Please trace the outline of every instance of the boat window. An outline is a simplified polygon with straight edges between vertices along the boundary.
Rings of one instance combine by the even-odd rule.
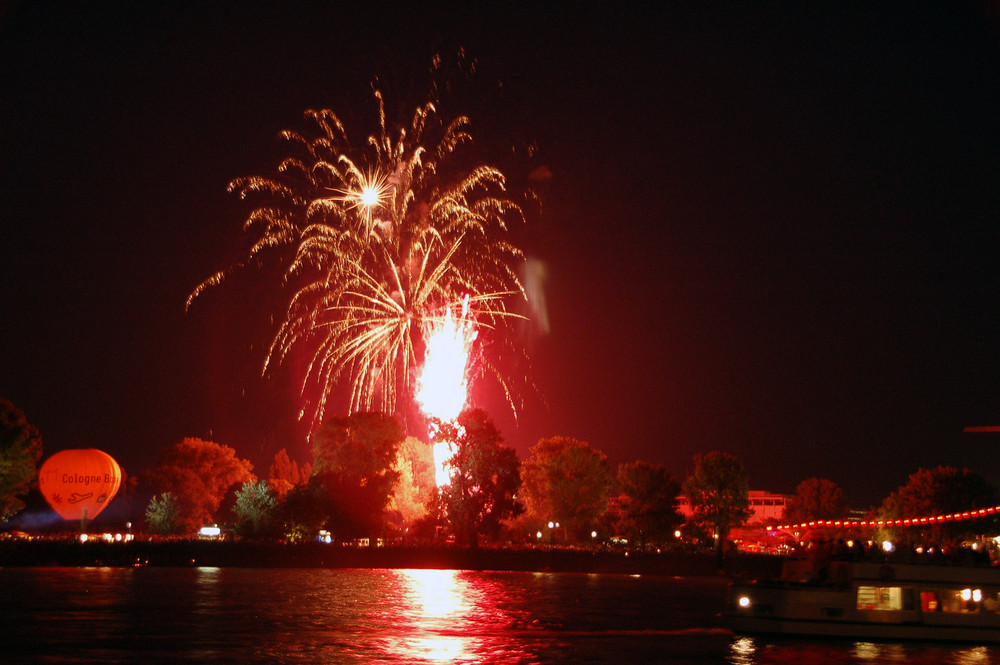
[[[903,597],[902,588],[897,586],[887,587],[863,586],[859,586],[857,596],[857,609],[862,610],[903,610]]]
[[[996,612],[1000,611],[1000,599],[996,593],[984,593],[979,589],[968,588],[964,589],[948,589],[926,590],[921,592],[921,609],[925,612],[934,612],[938,611],[953,613],[987,611]]]

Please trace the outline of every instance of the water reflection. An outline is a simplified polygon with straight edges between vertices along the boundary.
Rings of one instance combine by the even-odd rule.
[[[956,658],[955,662],[960,665],[984,665],[992,662],[990,658],[990,650],[985,645],[971,648],[958,650],[956,654]]]
[[[413,602],[420,613],[427,618],[447,618],[467,611],[468,605],[466,594],[467,589],[460,589],[461,582],[458,578],[458,571],[450,570],[404,570],[398,571],[409,599]]]
[[[753,638],[747,637],[740,637],[733,642],[730,648],[729,664],[734,665],[755,665],[757,662],[756,656],[757,652],[757,647]]]
[[[793,664],[798,665],[894,665],[904,663],[908,665],[1000,665],[1000,655],[996,648],[988,646],[965,646],[928,642],[876,642],[800,637],[775,637],[765,639],[737,636],[730,645],[727,663],[733,665]]]
[[[481,577],[469,577],[460,571],[446,570],[396,570],[389,573],[394,577],[396,605],[396,638],[385,642],[386,656],[408,662],[516,662],[527,656],[523,644],[516,644],[510,635],[504,633],[506,615],[497,605],[503,590],[490,588],[489,582]]]
[[[407,614],[413,633],[398,642],[398,655],[408,659],[416,659],[434,662],[449,662],[469,660],[475,652],[474,637],[464,633],[468,626],[467,614],[469,609],[468,586],[459,579],[457,570],[404,570],[397,571],[404,601],[410,610]]]
[[[875,662],[879,663],[890,662],[908,662],[909,659],[905,648],[902,644],[896,643],[887,643],[855,642],[852,655],[860,662]]]
[[[725,598],[725,580],[426,570],[387,570],[195,568],[77,569],[0,567],[0,615],[5,633],[17,638],[0,641],[0,664],[33,665],[40,663],[124,665],[170,665],[189,662],[285,665],[482,663],[486,665],[584,663],[613,665],[663,662],[681,665],[1000,665],[1000,647],[933,643],[881,643],[852,640],[736,636],[719,628],[717,613]]]

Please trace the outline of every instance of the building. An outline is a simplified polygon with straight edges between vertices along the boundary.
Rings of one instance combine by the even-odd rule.
[[[747,522],[748,525],[776,523],[782,519],[788,496],[757,490],[749,490],[750,507],[753,513]],[[691,516],[692,512],[687,496],[681,494],[677,499],[678,505],[677,509],[679,514],[687,519]]]

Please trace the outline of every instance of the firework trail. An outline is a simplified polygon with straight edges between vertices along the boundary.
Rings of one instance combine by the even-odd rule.
[[[375,90],[379,129],[360,147],[352,146],[342,121],[330,110],[307,110],[313,133],[281,132],[293,153],[278,164],[277,175],[237,178],[228,189],[254,204],[243,229],[256,237],[244,260],[212,275],[191,292],[187,305],[206,289],[219,284],[240,268],[279,261],[291,294],[265,359],[264,371],[288,360],[294,349],[305,350],[308,360],[301,387],[304,404],[299,418],[310,417],[313,431],[322,421],[331,395],[339,384],[350,386],[349,409],[394,412],[400,399],[409,397],[423,335],[443,313],[461,307],[466,294],[463,319],[486,331],[495,331],[514,315],[507,305],[510,296],[525,297],[516,270],[524,255],[508,238],[510,224],[525,222],[521,208],[507,197],[505,175],[489,165],[465,166],[461,148],[472,142],[469,119],[462,115],[446,123],[439,118],[433,98],[417,107],[407,125],[392,131],[387,125],[383,95]],[[496,374],[509,398],[510,392],[502,375]]]

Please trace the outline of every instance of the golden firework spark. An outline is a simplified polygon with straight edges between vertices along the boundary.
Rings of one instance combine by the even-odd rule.
[[[395,410],[399,399],[410,394],[411,371],[418,361],[415,345],[429,319],[462,303],[459,294],[467,294],[479,326],[492,331],[514,314],[507,307],[508,296],[525,296],[515,269],[524,256],[508,238],[509,223],[525,221],[520,207],[507,196],[505,178],[498,169],[485,164],[463,169],[458,149],[472,140],[467,116],[441,123],[433,100],[417,107],[408,125],[393,133],[387,128],[382,94],[375,90],[380,127],[363,148],[352,148],[341,120],[330,110],[308,110],[305,115],[317,129],[313,135],[287,130],[280,135],[294,147],[294,154],[279,163],[277,177],[254,176],[232,180],[228,189],[256,202],[243,228],[257,237],[243,261],[216,273],[196,287],[188,299],[188,305],[207,288],[221,283],[236,269],[284,257],[284,278],[292,293],[265,360],[264,369],[287,360],[293,349],[305,348],[310,358],[302,385],[304,405],[300,417],[311,416],[314,429],[323,419],[329,397],[342,382],[350,386],[349,410]]]

